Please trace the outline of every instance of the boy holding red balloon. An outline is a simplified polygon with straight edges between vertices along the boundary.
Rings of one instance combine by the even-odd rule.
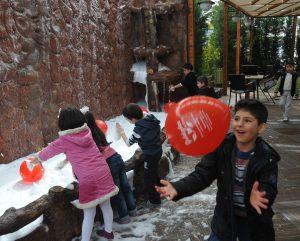
[[[211,241],[234,241],[238,239],[240,241],[275,241],[275,236],[272,218],[273,212],[271,207],[277,195],[277,184],[278,168],[277,163],[280,159],[279,154],[267,143],[259,136],[266,129],[266,125],[268,114],[266,107],[260,102],[256,100],[241,100],[236,105],[234,111],[235,112],[232,126],[233,132],[227,136],[217,149],[203,157],[201,161],[196,166],[194,171],[186,177],[178,181],[172,183],[164,180],[160,180],[163,187],[155,187],[161,196],[176,201],[180,199],[194,194],[201,191],[210,185],[216,179],[218,188],[216,199],[216,205],[211,225],[212,232],[208,240]]]
[[[153,207],[160,205],[161,202],[159,193],[156,193],[155,186],[159,184],[158,165],[162,155],[162,145],[160,137],[161,130],[160,127],[160,121],[152,114],[148,114],[144,116],[142,109],[136,104],[130,102],[123,110],[123,116],[128,120],[135,125],[132,135],[128,139],[121,125],[117,122],[117,129],[120,135],[124,141],[128,146],[138,143],[142,151],[142,155],[141,159],[144,161],[144,182],[149,201]]]

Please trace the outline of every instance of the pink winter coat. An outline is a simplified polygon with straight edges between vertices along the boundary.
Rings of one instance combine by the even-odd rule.
[[[93,207],[107,200],[118,193],[118,189],[115,185],[105,158],[101,153],[93,140],[90,130],[85,123],[82,127],[67,130],[59,132],[59,138],[50,144],[39,153],[39,158],[42,160],[46,160],[58,154],[63,153],[66,155],[67,159],[71,164],[74,173],[78,179],[79,189],[79,203],[74,204],[79,208],[86,208]]]
[[[110,157],[114,155],[116,152],[113,148],[108,145],[109,146],[98,146],[98,147],[100,151],[103,155],[106,160]]]

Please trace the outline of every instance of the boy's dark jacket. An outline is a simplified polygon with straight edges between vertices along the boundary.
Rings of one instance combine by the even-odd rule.
[[[197,82],[197,75],[193,72],[189,72],[180,83],[186,88],[189,94],[189,96],[193,96],[198,95],[199,87],[198,89]]]
[[[143,154],[149,155],[153,155],[158,153],[158,152],[162,150],[160,135],[161,130],[160,126],[160,122],[154,115],[150,114],[148,114],[143,118],[139,120],[135,123],[134,132],[141,136],[141,137],[138,142],[139,145],[142,150]]]
[[[199,95],[211,97],[216,98],[218,97],[213,87],[204,86],[200,88],[199,89],[198,95],[199,93]]]
[[[296,89],[297,74],[295,71],[292,75],[292,79],[291,94],[292,98],[295,95]],[[284,94],[283,93],[283,89],[286,75],[286,72],[282,74],[281,77],[279,89],[280,95]]]
[[[216,205],[211,226],[213,232],[219,237],[220,241],[233,241],[234,226],[233,199],[234,167],[235,158],[234,155],[235,138],[233,134],[229,134],[218,148],[213,152],[203,157],[200,163],[195,167],[195,171],[188,176],[172,184],[178,192],[178,196],[174,200],[178,200],[184,197],[192,195],[206,188],[216,179],[218,188],[216,199]],[[275,241],[275,236],[272,219],[273,213],[271,206],[273,203],[277,194],[277,181],[278,169],[277,162],[281,159],[277,152],[262,139],[259,136],[256,141],[256,146],[254,151],[251,155],[249,164],[247,169],[245,185],[245,201],[251,234],[252,241]],[[266,196],[269,201],[269,208],[263,211],[262,215],[257,214],[256,210],[250,205],[250,195],[253,184],[256,180],[259,181],[259,186],[260,190],[266,191]]]

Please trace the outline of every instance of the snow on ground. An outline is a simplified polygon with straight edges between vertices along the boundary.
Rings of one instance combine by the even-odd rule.
[[[73,176],[71,165],[67,164],[63,169],[59,170],[56,169],[57,164],[65,159],[65,154],[60,154],[43,163],[45,173],[43,177],[39,182],[31,184],[27,184],[23,182],[19,173],[19,169],[21,162],[27,158],[23,157],[8,164],[0,164],[0,193],[3,194],[0,200],[0,217],[9,207],[19,208],[23,207],[37,199],[43,195],[48,193],[49,189],[54,186],[60,186],[65,187],[75,180]],[[130,147],[126,146],[122,139],[118,139],[115,128],[115,125],[118,121],[123,127],[128,137],[131,134],[134,126],[127,121],[121,116],[119,116],[106,122],[109,127],[107,135],[108,141],[112,141],[111,146],[122,156],[124,161],[128,160],[134,153],[138,147],[137,143]],[[32,228],[38,226],[42,219],[41,217],[23,230],[20,230],[10,235],[4,235],[0,237],[0,241],[16,240],[9,237],[17,237],[29,234],[27,230],[32,230]],[[165,123],[166,113],[153,113],[161,122],[161,126],[163,127]],[[133,172],[129,172],[128,174],[132,182]],[[23,232],[26,228],[27,232]]]
[[[202,192],[196,194],[192,196],[181,200],[177,202],[169,202],[164,200],[160,208],[154,209],[148,208],[144,206],[138,210],[138,216],[134,218],[131,218],[131,223],[122,225],[113,222],[113,229],[115,237],[114,241],[168,241],[207,240],[210,232],[210,221],[212,217],[215,204],[215,196],[217,188],[215,182],[211,187]],[[173,179],[173,181],[181,178],[189,174],[199,160],[196,158],[182,156],[179,164],[174,167],[175,174]],[[92,240],[95,241],[105,241],[96,235],[96,231],[103,228],[100,223],[96,223],[94,229]]]

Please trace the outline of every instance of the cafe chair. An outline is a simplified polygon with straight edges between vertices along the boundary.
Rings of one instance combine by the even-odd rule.
[[[271,95],[269,91],[276,85],[277,79],[276,81],[275,77],[268,77],[266,78],[260,82],[259,87],[262,92],[268,101],[270,100],[268,99],[270,98],[271,101],[275,104],[274,98]],[[267,97],[269,96],[269,98]]]
[[[234,93],[235,95],[235,102],[237,102],[237,95],[239,95],[239,98],[242,99],[242,94],[253,92],[253,94],[255,94],[256,86],[256,81],[250,81],[250,82],[245,79],[245,75],[228,74],[228,78],[230,90],[229,100],[228,105],[230,105],[231,99],[231,94]]]

